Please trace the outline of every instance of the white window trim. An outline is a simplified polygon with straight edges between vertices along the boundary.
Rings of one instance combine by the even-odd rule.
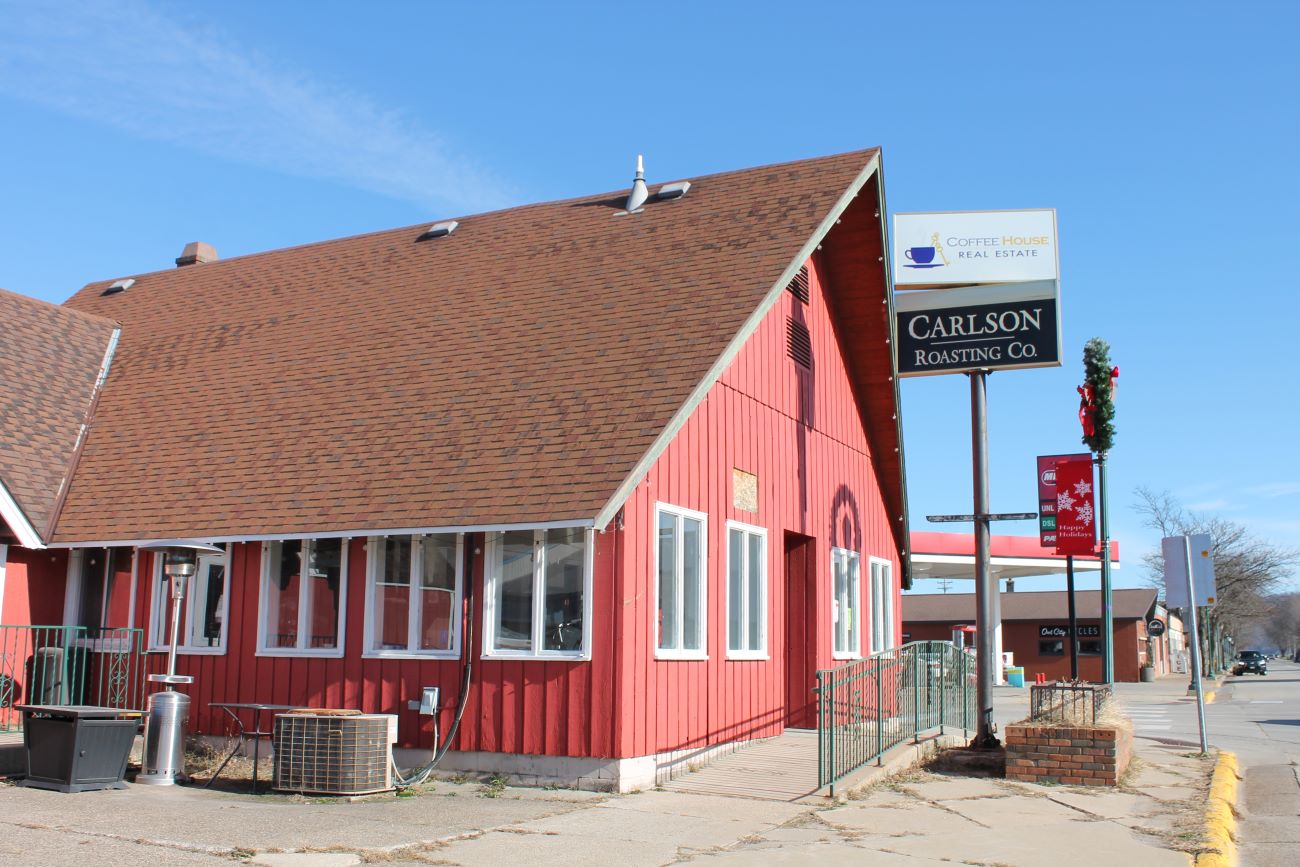
[[[451,623],[453,630],[451,649],[411,649],[418,613],[416,595],[420,592],[424,562],[422,542],[426,536],[443,534],[428,534],[370,537],[366,541],[366,584],[362,658],[411,659],[456,659],[460,658],[464,615],[463,609],[464,587],[464,533],[456,533],[455,576]],[[410,600],[408,606],[408,645],[406,650],[374,648],[376,615],[375,590],[378,580],[378,547],[390,538],[405,538],[411,542]]]
[[[520,651],[495,649],[495,619],[497,571],[496,563],[502,532],[488,534],[484,558],[484,587],[482,659],[507,660],[564,661],[587,661],[591,660],[592,618],[592,599],[595,535],[592,529],[586,527],[584,531],[585,548],[583,586],[583,632],[581,649],[577,651],[540,650]],[[540,648],[543,642],[545,599],[545,535],[548,528],[534,528],[535,549],[533,569],[533,646]]]
[[[864,631],[861,627],[862,597],[862,583],[861,556],[859,552],[834,546],[831,550],[830,565],[830,573],[831,627],[830,634],[832,646],[832,658],[838,660],[854,660],[864,658],[861,651]],[[835,607],[836,603],[835,592],[835,561],[840,553],[847,555],[846,560],[858,559],[858,579],[856,583],[856,597],[853,601],[853,610],[857,623],[856,633],[857,645],[855,650],[845,651],[835,650]]]
[[[770,574],[770,551],[768,545],[768,533],[765,528],[729,520],[726,524],[724,586],[725,608],[726,658],[730,660],[770,660],[769,643],[770,626],[769,622]],[[762,539],[763,554],[760,609],[760,650],[743,649],[737,650],[731,648],[730,592],[731,556],[730,536],[732,529],[758,536]],[[749,583],[746,571],[742,585],[742,613],[748,614],[743,605],[747,600]],[[748,545],[743,549],[748,567]]]
[[[177,648],[177,655],[225,655],[228,641],[229,623],[230,590],[232,585],[231,566],[234,543],[228,543],[224,555],[222,607],[222,625],[218,647],[190,646],[183,642],[188,640],[192,606],[187,603],[193,598],[193,583],[197,578],[198,572],[187,581],[186,593],[185,618]],[[162,567],[164,558],[160,552],[154,550],[150,575],[150,611],[147,640],[149,652],[169,652],[169,636],[162,636],[162,643],[156,642],[160,625],[165,622],[165,618],[160,618],[160,605],[170,606],[169,593],[161,598],[159,590],[163,580]]]
[[[893,561],[871,555],[868,559],[872,585],[872,633],[870,644],[873,653],[889,650],[894,645],[895,637],[893,628],[894,620]],[[881,567],[880,573],[879,589],[877,593],[876,566]],[[881,601],[880,610],[876,610],[877,597]],[[880,628],[878,635],[877,624]]]
[[[653,552],[651,579],[654,587],[654,604],[651,609],[654,655],[655,659],[674,660],[705,660],[709,658],[708,630],[709,622],[708,599],[708,571],[710,539],[708,529],[708,514],[661,502],[656,502],[652,515],[650,542]],[[691,518],[701,522],[700,591],[699,609],[701,614],[701,647],[697,650],[660,647],[659,632],[659,520],[662,512],[681,518]],[[684,620],[684,581],[678,593],[679,617]],[[684,545],[678,545],[678,569],[684,565]]]
[[[307,598],[311,587],[307,580],[299,580],[299,617],[297,646],[290,648],[267,646],[267,616],[269,612],[271,568],[270,553],[275,541],[300,541],[304,547],[321,540],[312,539],[263,541],[261,545],[261,563],[259,585],[259,601],[257,621],[257,641],[256,656],[279,657],[310,657],[339,658],[344,656],[346,641],[346,625],[348,570],[350,539],[344,537],[341,541],[340,586],[340,604],[337,627],[337,646],[333,648],[311,648],[303,646],[305,634],[301,615],[307,610]]]

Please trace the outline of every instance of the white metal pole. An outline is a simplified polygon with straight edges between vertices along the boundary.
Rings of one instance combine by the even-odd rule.
[[[1190,537],[1184,534],[1185,567],[1192,633],[1191,652],[1191,665],[1196,696],[1201,753],[1206,754],[1208,750],[1206,731],[1203,688],[1200,663],[1199,630],[1197,622],[1197,603],[1192,572],[1192,561]]]

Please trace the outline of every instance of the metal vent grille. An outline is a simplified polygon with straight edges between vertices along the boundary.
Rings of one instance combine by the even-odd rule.
[[[381,715],[329,716],[303,714],[284,714],[276,717],[273,732],[275,766],[274,787],[278,790],[300,793],[352,795],[385,791],[392,788],[391,761],[390,717]]]
[[[806,304],[810,301],[809,277],[807,267],[803,265],[790,283],[787,288],[792,294],[802,302]]]
[[[807,369],[811,369],[812,355],[811,340],[808,328],[803,324],[791,318],[787,318],[787,353],[798,364]]]

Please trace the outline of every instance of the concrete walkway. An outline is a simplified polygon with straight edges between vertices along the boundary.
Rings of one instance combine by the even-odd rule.
[[[438,782],[406,797],[388,795],[353,801],[313,800],[275,795],[257,797],[188,788],[163,789],[133,786],[127,790],[69,795],[0,785],[0,864],[93,862],[99,865],[247,863],[331,867],[356,863],[492,865],[522,860],[539,865],[617,864],[656,865],[687,862],[910,864],[1094,865],[1098,863],[1187,864],[1186,856],[1174,849],[1196,840],[1209,761],[1188,756],[1185,748],[1138,740],[1140,763],[1126,786],[1116,791],[1038,786],[916,772],[884,779],[840,802],[794,803],[770,797],[772,787],[755,777],[756,797],[667,789],[622,796],[566,791],[500,788],[474,782]]]

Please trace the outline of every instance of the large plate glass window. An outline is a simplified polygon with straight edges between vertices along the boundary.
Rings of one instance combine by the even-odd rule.
[[[768,599],[766,533],[764,529],[729,521],[727,527],[728,541],[727,564],[727,624],[728,656],[732,658],[765,658],[767,654],[767,617]]]
[[[892,576],[892,564],[888,561],[875,558],[870,558],[871,611],[872,624],[871,637],[871,653],[881,652],[897,645],[894,628],[895,615],[894,594]]]
[[[861,655],[860,620],[860,558],[857,552],[836,548],[832,548],[832,608],[833,654],[834,658],[855,658]]]
[[[508,530],[491,535],[488,560],[485,656],[584,657],[589,653],[588,613],[591,561],[591,533],[583,528]]]
[[[463,583],[463,538],[458,534],[432,534],[421,536],[396,536],[370,539],[367,599],[367,653],[373,655],[404,655],[459,656],[461,598]]]
[[[302,655],[337,655],[341,654],[346,591],[346,558],[347,540],[338,539],[272,541],[263,544],[261,623],[259,633],[259,652],[271,654]]]
[[[192,653],[222,653],[225,647],[228,586],[228,546],[220,545],[224,553],[199,556],[195,574],[188,579],[181,611],[178,651]],[[162,571],[162,556],[155,552],[153,556],[152,583],[152,611],[150,637],[151,650],[165,650],[170,642],[172,603],[169,578]]]
[[[703,514],[659,503],[655,512],[656,550],[656,656],[663,658],[703,658],[707,657],[706,634],[706,565],[707,519]]]

